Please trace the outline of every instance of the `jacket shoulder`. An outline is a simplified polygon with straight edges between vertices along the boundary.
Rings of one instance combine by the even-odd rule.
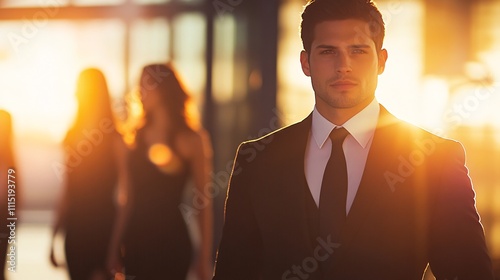
[[[268,145],[274,143],[272,142],[287,140],[292,142],[294,138],[290,137],[302,137],[306,136],[310,129],[311,123],[311,116],[310,116],[300,121],[281,128],[275,130],[261,137],[245,141],[240,144],[240,146],[250,145],[255,144],[259,144],[259,145],[263,144]]]
[[[444,136],[441,131],[430,131],[417,125],[398,119],[394,117],[391,122],[386,125],[393,128],[391,129],[393,137],[392,142],[397,143],[408,143],[408,147],[419,150],[424,149],[432,150],[431,155],[436,155],[453,154],[460,157],[464,157],[464,148],[460,142],[451,138]]]
[[[256,158],[279,158],[285,161],[288,154],[290,156],[297,153],[290,153],[290,151],[297,151],[297,149],[305,148],[307,141],[311,125],[311,118],[310,116],[301,121],[284,127],[271,132],[261,137],[243,142],[238,146],[237,157],[241,157],[247,159],[248,162],[252,161]]]

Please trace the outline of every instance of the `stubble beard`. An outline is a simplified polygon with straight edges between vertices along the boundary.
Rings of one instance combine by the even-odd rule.
[[[356,107],[362,105],[368,105],[370,101],[371,101],[373,97],[371,95],[363,93],[355,93],[347,91],[335,92],[329,91],[326,95],[318,97],[325,103],[330,107],[337,109],[347,109]]]

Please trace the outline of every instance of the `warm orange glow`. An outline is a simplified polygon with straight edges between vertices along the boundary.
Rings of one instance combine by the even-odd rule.
[[[134,146],[136,133],[138,128],[142,127],[144,120],[144,112],[140,98],[138,87],[125,96],[125,105],[127,113],[126,116],[121,116],[125,119],[123,119],[116,124],[117,130],[122,136],[125,143],[130,147]]]
[[[172,153],[171,149],[167,146],[163,144],[153,144],[149,149],[149,159],[155,164],[159,166],[167,165],[172,159]]]
[[[125,280],[126,278],[126,276],[122,273],[115,273],[114,279],[117,280]]]
[[[188,124],[193,130],[197,130],[201,128],[200,118],[199,113],[199,109],[196,104],[192,99],[191,99],[187,101],[186,106],[186,119]]]
[[[167,145],[158,143],[153,145],[149,148],[148,154],[150,161],[156,165],[161,171],[169,174],[173,174],[179,172],[182,166],[180,160]]]
[[[7,41],[0,44],[0,71],[4,74],[0,78],[0,82],[3,86],[0,96],[0,105],[12,113],[16,135],[25,139],[29,138],[37,141],[60,142],[74,119],[77,106],[75,96],[76,83],[79,72],[83,69],[89,67],[96,67],[103,71],[107,80],[110,92],[113,97],[121,96],[124,86],[122,75],[122,54],[120,50],[123,24],[117,20],[97,20],[82,24],[62,20],[47,23],[34,32],[32,37],[27,38],[17,45]],[[23,21],[0,25],[0,32],[7,34],[22,36]],[[109,43],[105,48],[98,47],[94,42],[105,40]]]
[[[12,88],[13,93],[4,95],[5,102],[1,103],[11,112],[17,129],[21,128],[18,134],[45,134],[38,136],[49,137],[59,142],[63,137],[67,128],[73,120],[73,116],[76,110],[76,101],[74,96],[77,73],[75,65],[57,57],[68,55],[66,50],[62,49],[57,51],[51,49],[47,46],[41,46],[28,52],[34,55],[33,58],[24,68],[16,67],[9,67],[12,69],[20,69],[15,73],[24,73],[21,75],[14,75],[4,82],[2,82],[9,90],[9,85],[17,85],[17,88]],[[15,58],[11,57],[7,60],[15,64]],[[41,133],[34,133],[36,131]]]
[[[280,9],[279,21],[280,27],[280,40],[278,46],[278,88],[277,101],[281,117],[280,122],[286,125],[304,118],[313,109],[314,103],[314,96],[311,87],[310,79],[303,74],[300,63],[299,58],[302,45],[298,30],[298,23],[302,9],[303,3],[296,1],[284,1]]]
[[[253,90],[257,90],[261,88],[262,86],[262,75],[260,71],[258,70],[253,70],[250,75],[249,78],[249,83],[248,81],[249,87]]]

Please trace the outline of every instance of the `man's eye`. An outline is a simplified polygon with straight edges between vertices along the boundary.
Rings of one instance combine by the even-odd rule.
[[[361,49],[354,49],[353,48],[352,53],[357,54],[365,54],[366,52],[365,50]]]
[[[333,50],[325,50],[321,51],[321,54],[336,54],[337,52]]]

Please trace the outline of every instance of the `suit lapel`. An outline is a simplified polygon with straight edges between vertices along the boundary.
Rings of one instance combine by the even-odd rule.
[[[299,205],[298,221],[297,228],[301,230],[301,235],[307,237],[311,250],[316,246],[315,242],[318,235],[318,219],[317,221],[318,210],[308,186],[304,171],[304,167],[305,151],[310,132],[312,121],[312,114],[290,130],[290,135],[288,136],[289,142],[285,144],[285,149],[290,154],[286,158],[287,171],[289,174],[284,181],[284,185],[293,197],[290,203],[297,203],[294,205]]]
[[[381,107],[379,119],[367,160],[362,178],[354,201],[347,218],[342,234],[343,246],[347,246],[352,240],[360,226],[372,215],[376,213],[376,205],[380,201],[379,196],[391,190],[385,181],[384,173],[388,170],[389,165],[394,162],[401,150],[402,143],[396,143],[392,141],[395,137],[396,129],[395,123],[400,122],[382,106]]]

